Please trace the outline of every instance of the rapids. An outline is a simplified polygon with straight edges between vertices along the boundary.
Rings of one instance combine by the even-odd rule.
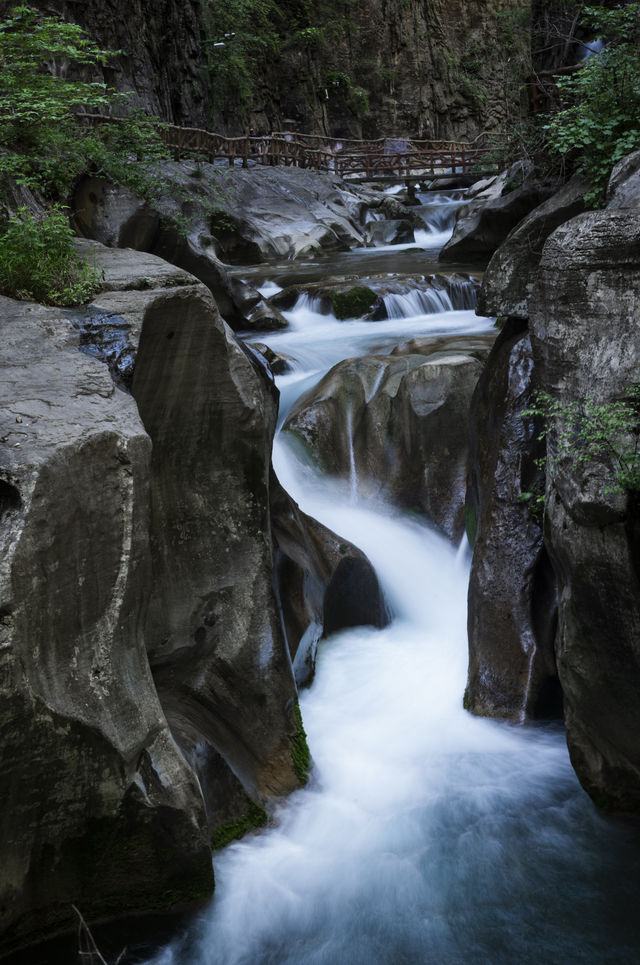
[[[229,846],[215,858],[217,885],[214,901],[179,938],[147,959],[149,965],[537,965],[629,963],[639,960],[640,926],[634,905],[640,878],[633,830],[600,817],[574,777],[560,725],[518,726],[474,718],[462,708],[467,663],[466,602],[469,556],[466,545],[457,550],[424,525],[385,506],[360,502],[355,478],[344,484],[319,475],[288,439],[277,436],[273,464],[282,484],[307,512],[362,548],[375,566],[394,620],[385,630],[361,628],[334,635],[321,644],[314,684],[299,697],[314,764],[309,785],[278,806],[272,827]],[[464,308],[408,299],[411,309],[405,316],[376,322],[340,322],[302,301],[288,314],[289,330],[254,337],[292,358],[292,372],[278,378],[284,414],[298,395],[343,357],[388,350],[397,342],[416,335],[488,332],[493,323]],[[267,292],[282,284],[276,277]]]

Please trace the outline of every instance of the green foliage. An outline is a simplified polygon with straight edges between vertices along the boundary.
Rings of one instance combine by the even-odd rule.
[[[326,89],[335,93],[341,93],[344,97],[348,106],[354,114],[366,116],[369,112],[369,107],[368,96],[366,90],[360,86],[354,84],[350,76],[342,71],[331,70],[327,72],[325,82]]]
[[[242,817],[234,821],[229,822],[215,829],[212,834],[211,845],[214,851],[220,849],[254,829],[265,826],[268,820],[267,812],[259,805],[251,802],[248,812]]]
[[[598,462],[608,466],[608,483],[605,491],[613,493],[640,492],[640,383],[635,383],[628,388],[624,399],[603,403],[587,397],[583,402],[562,403],[546,393],[537,392],[532,406],[522,412],[522,417],[536,417],[541,419],[543,428],[538,438],[543,441],[552,432],[553,444],[552,453],[548,451],[547,456],[537,462],[538,468],[552,468],[563,458],[570,457],[576,468]],[[533,508],[541,509],[544,503],[544,493],[540,492],[521,493],[521,500]]]
[[[207,54],[207,62],[215,108],[222,109],[229,107],[243,111],[248,107],[258,88],[263,76],[263,65],[267,59],[277,57],[280,45],[280,37],[277,27],[282,17],[279,6],[274,0],[207,0],[207,13],[208,35],[204,43]]]
[[[297,725],[296,733],[291,741],[291,754],[294,771],[300,783],[304,785],[308,782],[309,772],[311,761],[310,753],[304,728],[299,704],[296,701],[295,708],[295,718]]]
[[[585,13],[597,36],[606,44],[601,52],[589,58],[575,74],[558,80],[558,84],[566,107],[551,118],[546,129],[550,148],[554,153],[575,161],[575,168],[590,180],[592,189],[586,198],[587,204],[595,208],[601,202],[612,167],[627,154],[640,147],[640,59],[637,52],[640,39],[640,2],[610,9],[603,7],[587,7]]]
[[[26,5],[19,5],[0,26],[0,114],[4,118],[0,130],[0,179],[9,177],[52,198],[65,198],[78,175],[88,170],[136,188],[143,177],[130,166],[137,159],[166,156],[155,119],[133,112],[95,129],[78,118],[78,113],[104,113],[116,108],[123,111],[127,105],[127,96],[111,91],[105,84],[78,78],[83,72],[90,74],[110,60],[115,53],[98,48],[80,27],[53,16],[44,16]]]
[[[89,267],[79,259],[73,248],[73,235],[65,210],[58,206],[54,206],[38,218],[24,208],[20,208],[0,233],[0,292],[11,297],[61,306],[73,306],[87,302],[100,287],[100,276],[97,270]]]

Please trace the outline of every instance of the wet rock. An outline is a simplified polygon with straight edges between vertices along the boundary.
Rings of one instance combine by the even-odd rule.
[[[640,814],[640,753],[637,740],[640,718],[637,696],[640,685],[640,592],[638,558],[638,502],[636,492],[615,492],[615,468],[604,455],[582,462],[576,449],[557,454],[548,471],[545,528],[546,545],[559,581],[558,671],[564,694],[568,744],[573,764],[582,783],[599,806]],[[640,231],[636,211],[619,208],[580,215],[555,231],[545,244],[538,279],[531,301],[532,346],[541,386],[564,406],[590,398],[605,405],[625,397],[625,387],[637,382],[640,359],[639,312],[636,293],[640,288]],[[615,445],[634,445],[634,439],[618,438]],[[554,433],[549,440],[550,453],[557,452]]]
[[[156,173],[163,183],[163,198],[151,207],[127,188],[117,187],[97,178],[85,178],[77,188],[73,199],[74,223],[80,234],[108,245],[151,252],[192,273],[211,289],[224,319],[236,329],[247,329],[260,303],[265,317],[270,311],[257,292],[230,276],[223,263],[250,264],[273,258],[292,259],[326,250],[344,250],[364,242],[359,222],[368,194],[361,197],[356,186],[347,188],[336,178],[310,170],[269,168],[222,171],[214,165],[201,164],[199,177],[194,178],[192,162],[162,164]]]
[[[470,400],[482,367],[478,361],[466,355],[451,355],[434,360],[413,355],[400,357],[372,356],[347,360],[336,365],[319,384],[300,400],[285,423],[285,430],[294,433],[304,441],[323,470],[351,481],[351,487],[369,496],[384,495],[403,508],[419,511],[452,539],[458,540],[462,533],[467,451],[467,422]]]
[[[208,291],[192,277],[150,255],[86,244],[79,246],[104,274],[105,289],[87,308],[63,311],[3,300],[3,341],[12,363],[5,370],[0,489],[0,639],[1,809],[7,823],[1,844],[3,949],[48,936],[71,925],[70,903],[80,901],[88,920],[183,906],[212,892],[209,834],[228,818],[244,818],[248,799],[256,806],[296,788],[302,779],[295,752],[301,739],[295,687],[274,588],[269,475],[276,402],[272,384],[223,324]],[[99,318],[113,320],[134,357],[129,393],[116,387],[103,358],[119,376],[122,359],[100,335]],[[96,358],[86,354],[95,336]]]
[[[374,222],[368,225],[366,235],[368,242],[374,246],[392,245],[413,243],[415,240],[413,226],[406,220],[388,220]]]
[[[0,466],[0,668],[0,753],[1,757],[0,808],[4,823],[1,838],[0,926],[3,952],[73,927],[70,903],[79,901],[88,920],[183,906],[210,894],[213,886],[206,817],[198,781],[178,750],[156,691],[145,650],[144,620],[152,579],[149,533],[149,471],[152,446],[131,396],[115,388],[106,366],[78,351],[79,338],[63,311],[2,299],[0,323],[7,364],[3,373]]]
[[[326,590],[323,609],[324,633],[328,635],[344,628],[366,625],[380,627],[386,625],[388,621],[381,603],[379,585],[375,572],[368,560],[351,556],[342,559],[335,570]],[[376,606],[372,607],[371,603],[372,599],[376,600]]]
[[[417,337],[398,344],[391,353],[392,356],[403,355],[422,355],[431,357],[432,359],[453,354],[470,356],[484,363],[487,359],[498,334],[497,330],[484,334],[476,335],[442,336],[427,336]]]
[[[505,240],[509,233],[535,208],[550,197],[557,189],[557,183],[540,183],[531,177],[526,177],[519,186],[513,187],[507,179],[500,186],[500,195],[487,200],[480,195],[459,211],[452,237],[440,252],[439,260],[476,265],[482,267],[487,265],[491,256]]]
[[[584,211],[584,196],[588,188],[588,183],[576,175],[556,193],[533,210],[511,231],[489,261],[478,297],[477,312],[486,316],[514,316],[526,318],[528,314],[528,300],[533,288],[544,243],[554,229]]]
[[[322,282],[288,286],[270,298],[270,302],[282,311],[289,311],[296,307],[302,297],[307,298],[307,307],[320,314],[332,314],[341,319],[362,318],[373,321],[394,317],[452,310],[470,310],[475,308],[477,292],[480,284],[479,279],[471,275],[461,274],[414,275],[410,276],[388,273],[380,276],[362,276],[357,287],[350,281],[330,278]]]
[[[561,696],[555,667],[554,648],[556,604],[553,574],[543,546],[542,519],[531,510],[536,504],[521,498],[542,493],[545,476],[535,463],[544,453],[544,444],[537,440],[542,428],[532,416],[522,417],[522,411],[532,404],[536,383],[529,337],[524,322],[511,319],[500,333],[476,389],[471,407],[470,474],[466,510],[467,531],[473,546],[468,609],[469,667],[465,707],[478,715],[516,719],[561,713]]]
[[[277,482],[272,482],[272,522],[274,542],[276,549],[276,577],[285,629],[297,684],[301,686],[310,682],[313,675],[317,645],[320,637],[344,628],[361,625],[384,627],[389,621],[376,573],[366,556],[357,548],[302,512],[297,505]]]
[[[251,342],[250,347],[255,351],[259,352],[265,359],[274,375],[281,375],[291,370],[293,358],[284,354],[276,352],[269,346],[264,343],[258,342]]]

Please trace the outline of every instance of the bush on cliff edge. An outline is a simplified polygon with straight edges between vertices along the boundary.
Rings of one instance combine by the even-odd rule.
[[[88,266],[78,257],[73,248],[73,233],[64,210],[56,204],[38,217],[24,208],[19,209],[0,234],[0,293],[16,298],[36,301],[51,305],[73,306],[87,302],[100,287],[100,276],[97,270]]]
[[[555,154],[574,159],[574,168],[590,181],[592,188],[585,198],[588,205],[596,207],[602,202],[612,167],[625,156],[640,146],[640,3],[634,2],[611,9],[599,6],[586,8],[585,16],[604,45],[601,52],[589,57],[580,69],[570,76],[557,80],[566,107],[553,116],[546,127],[549,146]]]

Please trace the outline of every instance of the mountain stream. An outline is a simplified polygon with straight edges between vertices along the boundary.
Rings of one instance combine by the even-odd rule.
[[[231,845],[215,856],[216,898],[183,935],[148,959],[149,965],[499,965],[547,965],[629,963],[639,961],[640,921],[635,905],[640,879],[634,830],[600,817],[573,775],[560,724],[519,726],[475,718],[461,708],[467,669],[466,610],[469,552],[466,544],[457,549],[425,525],[385,505],[363,503],[355,479],[347,485],[319,475],[280,432],[274,448],[274,466],[281,482],[306,512],[360,547],[374,564],[394,620],[384,631],[364,628],[340,632],[320,644],[314,684],[299,696],[313,761],[309,785],[279,805],[272,827]],[[339,359],[389,350],[400,341],[418,336],[490,333],[493,320],[476,318],[471,306],[469,285],[444,293],[394,295],[392,318],[375,322],[335,320],[304,295],[287,315],[288,330],[253,337],[292,359],[292,370],[279,378],[282,414]],[[441,271],[433,259],[449,230],[457,198],[424,199],[425,230],[413,245],[336,255],[326,273],[353,275],[363,271]],[[322,266],[257,268],[254,280],[268,294],[291,282],[292,272],[319,278]]]

